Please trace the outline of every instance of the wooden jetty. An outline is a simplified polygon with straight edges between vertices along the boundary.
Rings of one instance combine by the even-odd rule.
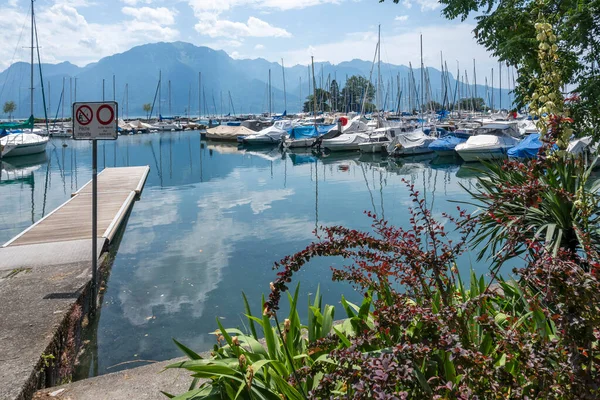
[[[91,211],[92,205],[91,182],[85,185],[63,204],[0,248],[0,349],[0,400],[29,400],[37,389],[58,384],[72,365],[81,342],[81,327],[86,324],[91,298],[91,240],[98,240],[99,259],[108,270],[110,262],[105,252],[118,231],[124,226],[128,214],[143,188],[149,172],[149,166],[139,167],[107,168],[98,174],[98,229],[94,235],[91,229]]]
[[[72,195],[70,199],[46,216],[2,246],[4,247],[80,240],[92,238],[91,216],[92,186],[90,181]],[[98,226],[96,237],[109,242],[113,239],[123,219],[142,190],[149,172],[149,166],[129,167],[107,168],[98,174]]]

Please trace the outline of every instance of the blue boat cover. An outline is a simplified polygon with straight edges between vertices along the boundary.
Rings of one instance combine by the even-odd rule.
[[[332,124],[330,125],[317,125],[317,129],[319,134],[322,134],[326,133],[333,128],[337,126],[336,124]]]
[[[239,121],[230,121],[225,124],[228,126],[240,126],[241,124],[241,122]]]
[[[540,140],[540,134],[535,133],[527,136],[519,143],[514,147],[508,150],[507,153],[509,157],[518,158],[535,158],[543,144]]]
[[[304,126],[298,126],[294,127],[290,133],[290,138],[298,140],[299,139],[303,139],[314,138],[318,136],[319,134],[313,125],[308,125]]]
[[[429,145],[429,149],[436,151],[447,151],[454,150],[457,145],[461,143],[465,143],[467,139],[459,138],[455,136],[451,135],[447,135],[436,140]]]

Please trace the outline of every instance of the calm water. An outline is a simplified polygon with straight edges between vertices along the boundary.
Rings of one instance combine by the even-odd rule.
[[[356,154],[338,154],[319,159],[309,154],[282,154],[275,150],[240,151],[234,146],[201,141],[198,132],[181,132],[120,137],[117,141],[99,143],[99,168],[132,165],[149,165],[151,169],[142,197],[134,206],[113,264],[99,317],[91,324],[90,343],[77,373],[78,378],[108,373],[145,364],[140,360],[162,360],[181,355],[170,340],[175,338],[199,351],[210,349],[214,342],[215,319],[219,317],[225,326],[241,326],[241,291],[245,292],[258,314],[261,294],[269,292],[269,282],[274,279],[273,262],[302,248],[313,240],[314,226],[337,224],[368,230],[371,222],[362,212],[369,210],[385,216],[391,223],[406,226],[408,218],[407,209],[411,204],[403,178],[414,183],[425,196],[437,216],[457,208],[447,200],[468,199],[460,185],[474,185],[474,175],[454,160],[444,161],[431,158],[390,160]],[[89,143],[56,139],[51,141],[44,156],[3,164],[0,185],[0,242],[5,242],[65,201],[91,177],[91,148]],[[334,258],[312,262],[309,268],[298,275],[303,299],[320,285],[327,304],[337,304],[342,293],[354,301],[361,301],[349,286],[331,282],[329,267],[340,262]],[[483,274],[485,266],[476,264],[474,256],[466,255],[459,266],[466,273],[471,267]]]

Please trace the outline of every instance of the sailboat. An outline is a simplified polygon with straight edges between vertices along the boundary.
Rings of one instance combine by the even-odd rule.
[[[0,138],[0,158],[12,157],[29,155],[44,152],[48,141],[48,137],[43,137],[34,133],[34,99],[33,95],[34,91],[34,50],[36,49],[34,39],[35,20],[34,13],[34,0],[31,0],[31,71],[30,80],[31,86],[30,91],[30,103],[31,115],[26,123],[20,124],[0,124],[0,133],[4,133],[4,136]],[[21,130],[28,129],[30,133]],[[9,133],[16,130],[17,133]],[[41,78],[39,82],[44,82]]]

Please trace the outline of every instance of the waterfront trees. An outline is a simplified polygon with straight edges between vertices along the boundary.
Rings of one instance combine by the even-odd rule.
[[[143,110],[146,114],[147,119],[149,119],[149,114],[152,108],[152,105],[149,103],[145,103],[143,106]]]
[[[9,118],[9,120],[12,120],[12,116],[16,109],[16,105],[14,101],[6,101],[3,106],[3,110],[4,114],[7,114]]]

